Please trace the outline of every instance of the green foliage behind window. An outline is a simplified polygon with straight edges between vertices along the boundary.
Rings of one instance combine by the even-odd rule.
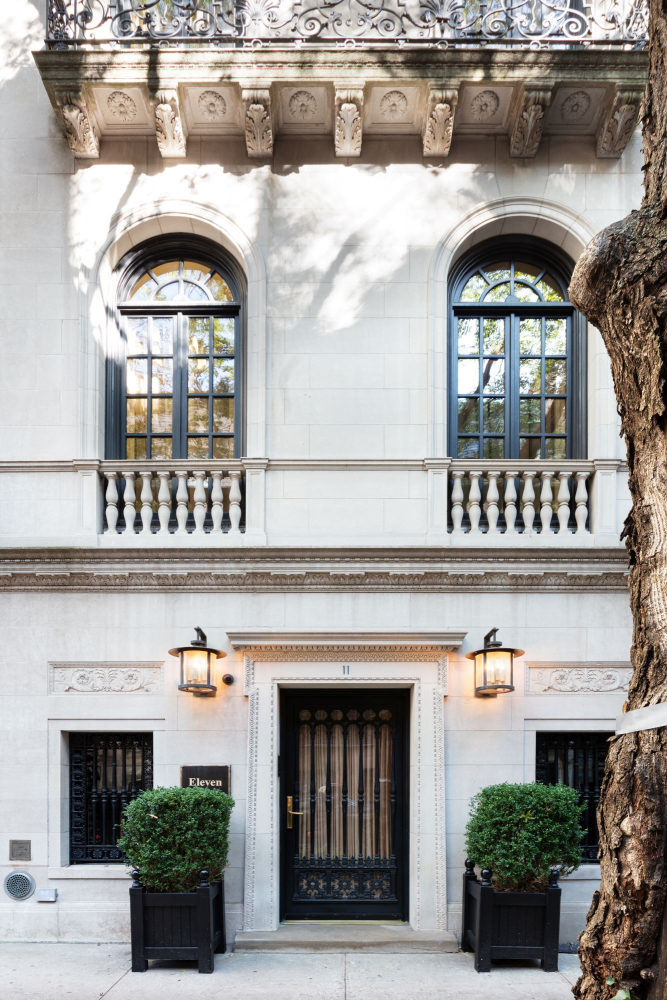
[[[168,892],[193,891],[199,883],[201,870],[208,870],[211,882],[220,880],[228,861],[229,823],[234,801],[229,795],[212,789],[171,787],[146,790],[126,807],[119,846],[132,868],[139,871],[142,883],[150,890]]]
[[[578,868],[582,859],[581,841],[584,832],[581,825],[582,806],[577,791],[564,785],[516,784],[506,783],[485,788],[472,799],[470,817],[466,830],[467,856],[475,865],[492,870],[495,889],[503,891],[541,891],[546,888],[551,866],[558,865],[562,876]]]

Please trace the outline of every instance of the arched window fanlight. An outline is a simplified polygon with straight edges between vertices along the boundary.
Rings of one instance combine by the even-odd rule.
[[[514,241],[494,240],[483,245],[456,266],[450,287],[449,416],[451,453],[456,457],[472,459],[562,459],[582,456],[585,445],[582,366],[585,361],[584,325],[567,297],[568,266],[564,257],[539,240]]]
[[[110,456],[131,459],[231,458],[239,453],[242,325],[242,278],[218,252],[201,241],[172,238],[167,242],[154,241],[124,258],[118,298],[120,348],[110,370],[109,389],[108,451]]]

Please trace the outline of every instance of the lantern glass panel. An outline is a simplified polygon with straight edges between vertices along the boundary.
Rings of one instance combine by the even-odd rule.
[[[187,649],[182,652],[183,662],[183,682],[186,684],[208,684],[209,654],[206,650],[200,649]]]
[[[500,685],[504,686],[512,684],[512,664],[513,654],[508,650],[495,650],[491,649],[486,651],[486,672],[485,685],[493,686]]]

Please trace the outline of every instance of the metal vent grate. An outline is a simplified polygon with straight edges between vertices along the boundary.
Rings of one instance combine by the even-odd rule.
[[[32,895],[35,889],[35,882],[33,878],[29,873],[22,871],[13,871],[6,876],[4,882],[5,893],[12,898],[18,900],[26,899]]]

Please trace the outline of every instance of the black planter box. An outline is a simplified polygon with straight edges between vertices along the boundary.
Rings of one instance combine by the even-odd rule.
[[[138,872],[133,872],[133,884],[130,890],[132,972],[147,971],[149,959],[178,960],[197,960],[200,973],[212,973],[214,969],[214,953],[225,951],[224,896],[224,880],[209,885],[207,872],[201,872],[201,885],[194,892],[149,892],[140,884]]]
[[[490,972],[492,961],[500,959],[536,959],[541,961],[543,970],[547,972],[558,972],[558,947],[561,891],[557,884],[557,873],[552,873],[549,886],[545,892],[499,892],[492,887],[490,870],[483,870],[481,883],[477,880],[473,866],[466,861],[466,872],[463,877],[463,901],[462,950],[475,953],[475,968],[477,972]]]

